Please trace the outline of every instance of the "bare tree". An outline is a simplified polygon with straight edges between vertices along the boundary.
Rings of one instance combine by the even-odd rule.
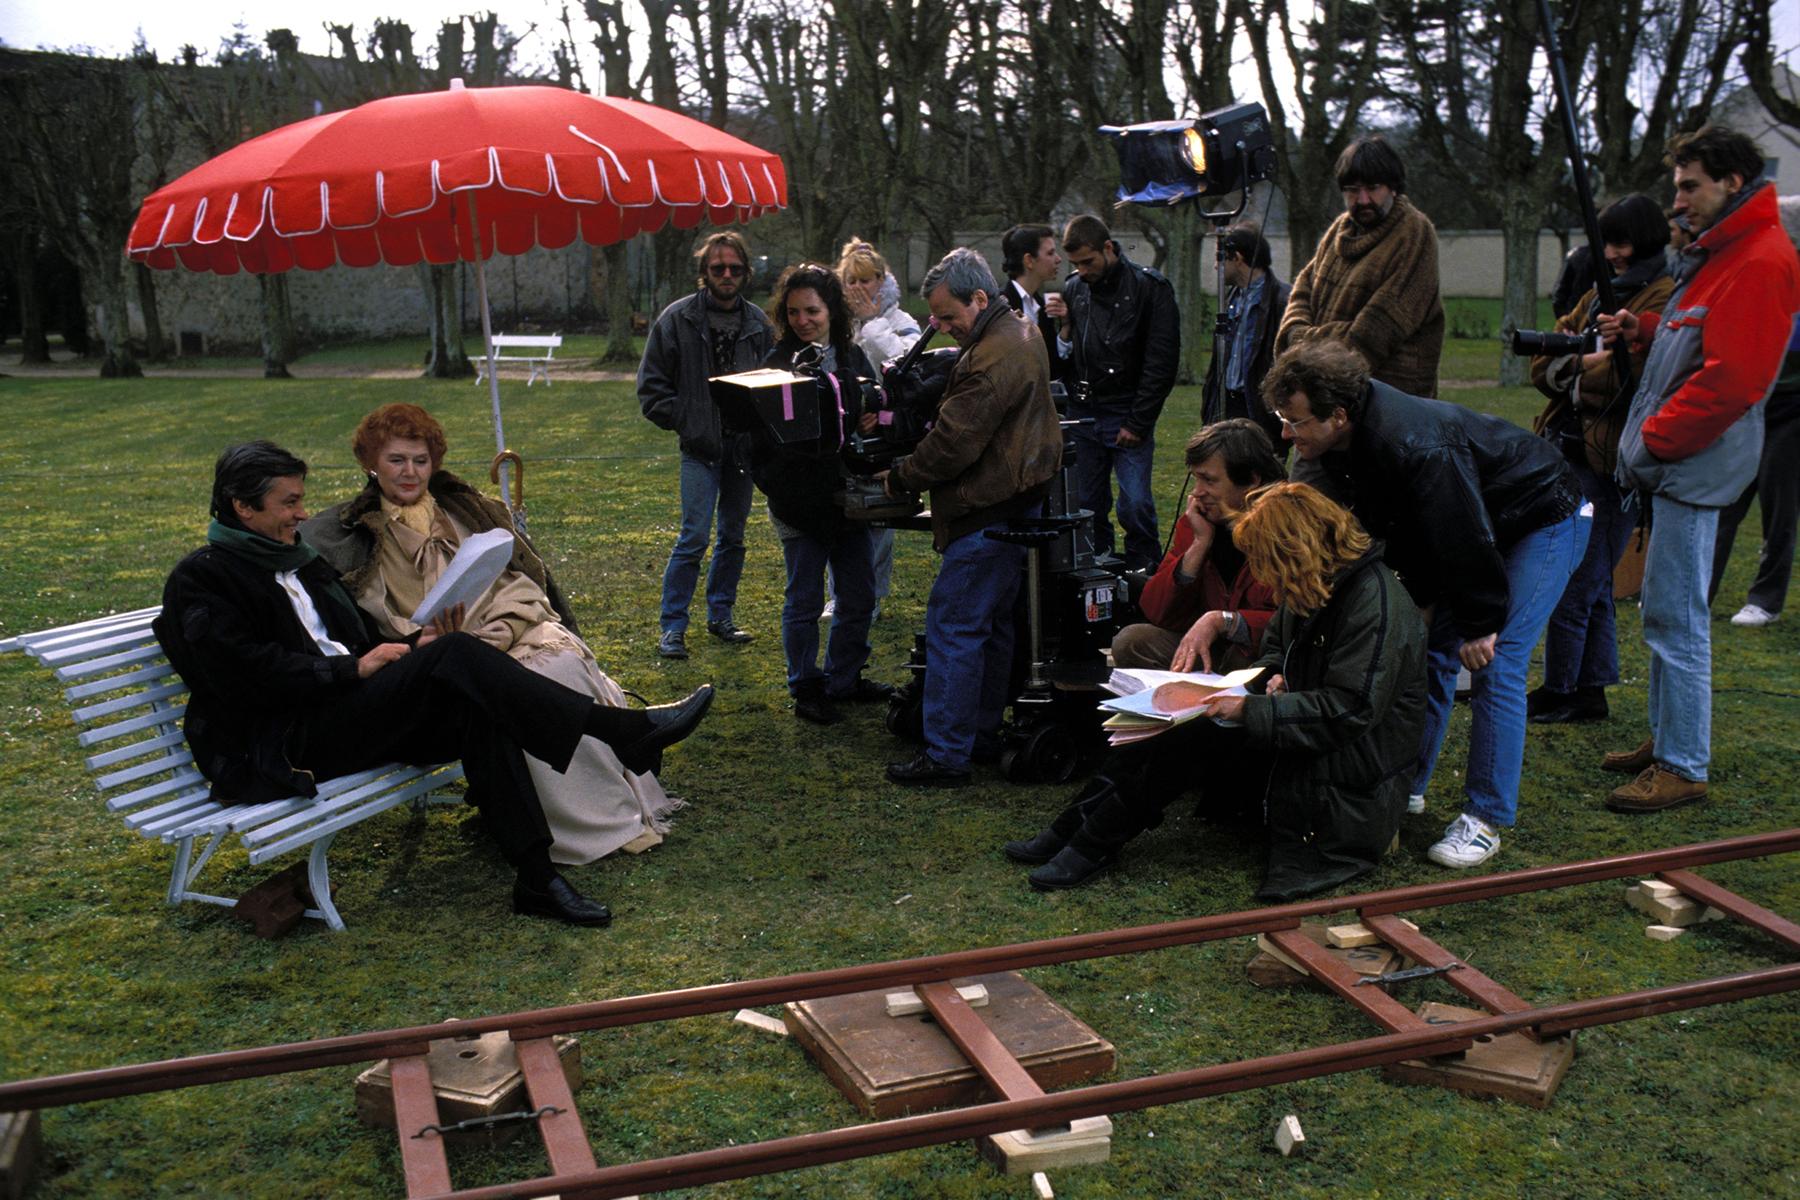
[[[602,249],[607,343],[597,362],[602,365],[624,366],[637,363],[638,356],[632,334],[633,309],[626,243],[617,242]],[[635,95],[630,81],[632,52],[630,27],[626,19],[623,0],[583,0],[584,13],[595,28],[591,42],[599,53],[605,94],[626,97]]]

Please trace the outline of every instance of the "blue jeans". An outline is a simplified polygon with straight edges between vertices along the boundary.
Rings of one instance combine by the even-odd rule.
[[[982,529],[959,537],[946,548],[928,599],[926,616],[927,666],[922,719],[928,755],[940,766],[966,771],[977,736],[987,741],[997,735],[1008,696],[1014,639],[1013,607],[1025,568],[1026,548],[986,538]]]
[[[660,623],[663,633],[685,633],[689,623],[688,610],[698,581],[701,558],[705,555],[716,514],[716,539],[707,581],[707,618],[710,623],[730,620],[745,557],[744,533],[754,488],[748,473],[725,465],[708,463],[683,453],[680,465],[681,528],[664,574]]]
[[[1648,709],[1656,759],[1690,781],[1706,781],[1710,757],[1711,698],[1710,612],[1706,597],[1720,510],[1693,506],[1657,495],[1652,500],[1652,521],[1640,601],[1644,638],[1650,652]]]
[[[1492,826],[1507,827],[1515,823],[1526,731],[1525,687],[1531,653],[1584,553],[1592,520],[1585,503],[1582,511],[1526,535],[1503,553],[1508,585],[1508,604],[1491,663],[1472,674],[1472,721],[1465,784],[1465,810]],[[1457,651],[1463,639],[1455,625],[1455,614],[1447,604],[1438,604],[1428,634],[1428,702],[1425,727],[1411,789],[1412,795],[1425,793],[1448,727],[1460,662]]]
[[[843,696],[853,689],[870,653],[868,634],[874,604],[871,529],[854,523],[829,544],[803,532],[781,540],[788,573],[782,617],[782,641],[787,663],[787,687],[797,697],[822,687],[827,695]],[[824,574],[829,564],[836,588],[836,609],[830,632],[823,671],[817,663]]]
[[[1071,410],[1071,417],[1093,418],[1093,425],[1076,425],[1073,432],[1076,449],[1076,488],[1081,506],[1091,511],[1095,553],[1109,553],[1114,547],[1114,533],[1110,518],[1113,508],[1112,477],[1116,471],[1118,483],[1118,518],[1124,534],[1124,555],[1128,568],[1154,568],[1161,559],[1161,547],[1151,483],[1154,436],[1147,436],[1137,447],[1119,447],[1115,442],[1124,420],[1119,414],[1096,414]]]
[[[1549,620],[1545,640],[1544,684],[1552,693],[1569,694],[1580,688],[1602,688],[1616,684],[1619,678],[1612,577],[1636,525],[1637,507],[1625,508],[1626,498],[1610,478],[1601,478],[1583,461],[1572,466],[1583,495],[1594,505],[1594,519],[1584,555]]]

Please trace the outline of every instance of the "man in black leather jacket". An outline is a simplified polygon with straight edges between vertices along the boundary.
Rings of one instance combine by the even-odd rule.
[[[1180,354],[1179,312],[1173,290],[1166,277],[1125,259],[1100,218],[1085,214],[1072,219],[1065,228],[1063,250],[1075,272],[1067,279],[1062,296],[1046,299],[1046,308],[1059,322],[1057,350],[1070,396],[1068,417],[1093,421],[1075,428],[1077,485],[1082,505],[1093,512],[1094,550],[1102,554],[1113,550],[1111,475],[1118,473],[1118,518],[1124,533],[1124,558],[1131,569],[1154,569],[1162,554],[1151,482],[1155,424],[1174,383]]]
[[[1433,862],[1452,867],[1473,867],[1498,852],[1498,828],[1514,824],[1525,736],[1525,685],[1530,656],[1585,547],[1593,516],[1566,463],[1554,445],[1507,421],[1443,402],[1412,396],[1370,379],[1366,361],[1340,341],[1303,342],[1278,358],[1264,384],[1264,399],[1301,459],[1321,467],[1330,490],[1387,549],[1385,559],[1428,618],[1430,706],[1409,793],[1419,812],[1448,723],[1459,663],[1473,674],[1473,716],[1463,810],[1428,853]]]

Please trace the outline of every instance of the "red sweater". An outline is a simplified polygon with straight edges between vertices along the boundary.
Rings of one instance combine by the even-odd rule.
[[[1264,629],[1277,608],[1270,588],[1252,578],[1247,566],[1240,568],[1231,587],[1225,584],[1209,552],[1202,562],[1199,575],[1184,587],[1177,582],[1176,573],[1180,561],[1193,542],[1193,533],[1186,520],[1178,517],[1172,546],[1140,597],[1140,607],[1147,621],[1172,632],[1185,633],[1203,613],[1216,610],[1240,612],[1246,621],[1252,650],[1260,645]],[[1229,532],[1221,527],[1214,537],[1229,537]]]

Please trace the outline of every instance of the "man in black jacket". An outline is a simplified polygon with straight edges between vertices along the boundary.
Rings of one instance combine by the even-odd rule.
[[[727,644],[743,644],[754,637],[734,623],[733,610],[745,556],[744,534],[752,497],[747,436],[724,434],[708,379],[761,366],[774,343],[771,323],[761,309],[742,298],[749,285],[749,248],[734,230],[708,235],[695,253],[700,289],[670,304],[651,327],[636,380],[640,406],[647,420],[679,435],[681,525],[663,579],[658,653],[666,658],[687,659],[688,612],[716,519],[716,537],[706,586],[707,632]]]
[[[221,803],[251,803],[316,794],[315,783],[397,760],[420,765],[461,759],[486,828],[516,871],[514,911],[582,925],[606,925],[612,917],[606,906],[585,898],[554,870],[548,856],[551,836],[524,761],[524,752],[562,769],[584,735],[605,740],[631,772],[654,769],[659,751],[693,730],[711,702],[709,685],[679,704],[644,711],[605,707],[526,668],[469,634],[454,632],[460,611],[427,626],[414,643],[380,641],[330,565],[301,540],[306,463],[267,441],[227,447],[216,463],[208,544],[186,556],[170,575],[154,630],[168,658],[192,692],[182,723],[196,762]]]
[[[1009,281],[1003,293],[1008,304],[1028,323],[1038,328],[1046,348],[1052,380],[1060,377],[1062,365],[1057,349],[1058,322],[1051,308],[1061,306],[1061,295],[1054,295],[1055,306],[1049,304],[1043,288],[1059,278],[1062,259],[1057,250],[1055,233],[1050,226],[1042,224],[1020,224],[1011,228],[1002,237],[1003,272]]]
[[[1410,789],[1413,811],[1423,811],[1423,798],[1447,727],[1459,665],[1473,673],[1472,721],[1464,808],[1427,856],[1449,867],[1473,867],[1498,852],[1498,828],[1514,824],[1525,737],[1525,684],[1530,655],[1585,548],[1593,516],[1565,460],[1552,444],[1507,421],[1443,402],[1412,396],[1370,379],[1367,363],[1343,342],[1319,340],[1299,344],[1278,358],[1264,384],[1264,397],[1300,458],[1321,468],[1331,488],[1370,534],[1386,540],[1386,560],[1428,618],[1430,689],[1426,725]]]
[[[1273,272],[1271,248],[1257,226],[1245,223],[1228,228],[1220,235],[1219,250],[1227,293],[1222,323],[1203,390],[1203,424],[1210,425],[1225,419],[1242,417],[1257,421],[1285,457],[1280,421],[1261,403],[1260,387],[1273,361],[1276,334],[1291,288]]]
[[[1064,364],[1063,378],[1070,392],[1068,417],[1093,421],[1075,428],[1077,485],[1081,504],[1093,512],[1094,550],[1101,554],[1113,550],[1111,476],[1118,473],[1118,518],[1124,532],[1124,558],[1131,569],[1153,569],[1162,555],[1151,480],[1155,424],[1176,378],[1180,349],[1179,313],[1173,290],[1166,277],[1126,260],[1100,218],[1089,214],[1073,218],[1064,229],[1063,250],[1075,272],[1066,282],[1062,296],[1045,302],[1059,323],[1057,352]]]

